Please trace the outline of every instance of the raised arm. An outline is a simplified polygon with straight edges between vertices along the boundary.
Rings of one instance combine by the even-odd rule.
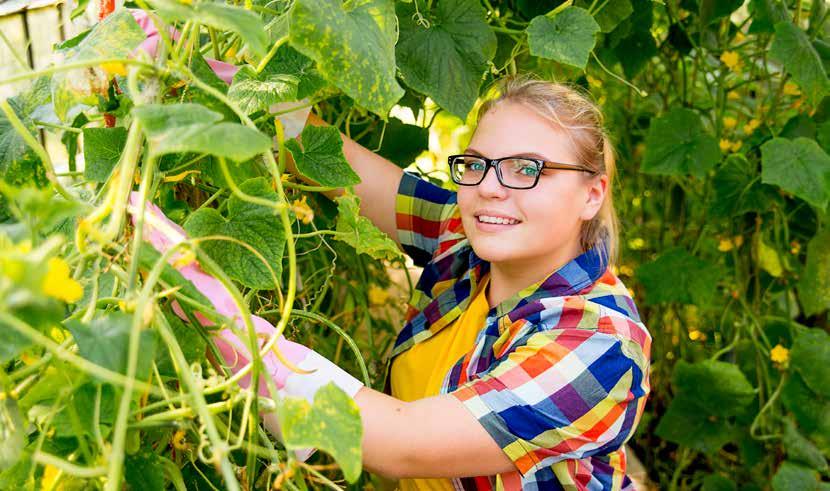
[[[370,219],[377,227],[388,235],[400,245],[396,231],[396,216],[395,207],[397,191],[403,172],[400,168],[390,161],[376,154],[340,132],[340,136],[343,141],[343,152],[350,165],[360,178],[361,182],[353,187],[361,202],[360,213]],[[317,184],[312,181],[300,176],[289,153],[286,160],[289,171],[310,184]],[[318,126],[330,126],[312,112],[308,115],[307,124]],[[324,193],[329,199],[343,194],[342,188]],[[297,135],[297,140],[301,143],[301,137]]]

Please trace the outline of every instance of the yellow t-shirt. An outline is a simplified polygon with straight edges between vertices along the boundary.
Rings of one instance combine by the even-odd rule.
[[[490,275],[484,275],[468,307],[455,322],[447,326],[430,338],[413,346],[396,357],[391,364],[391,388],[392,396],[407,402],[434,396],[439,394],[445,376],[456,362],[473,348],[478,332],[483,329],[489,309],[486,293]],[[400,479],[399,486],[400,491],[453,491],[451,480],[443,477],[433,479]]]

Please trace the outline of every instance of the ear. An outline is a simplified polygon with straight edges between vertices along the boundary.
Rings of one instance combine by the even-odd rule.
[[[591,220],[599,212],[605,197],[608,187],[609,179],[606,173],[591,179],[587,187],[586,200],[580,218],[585,221]]]

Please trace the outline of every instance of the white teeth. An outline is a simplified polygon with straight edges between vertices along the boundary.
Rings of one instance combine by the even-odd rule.
[[[478,220],[485,223],[502,224],[510,224],[510,225],[519,223],[519,221],[514,219],[509,219],[505,218],[488,216],[484,215],[478,216]]]

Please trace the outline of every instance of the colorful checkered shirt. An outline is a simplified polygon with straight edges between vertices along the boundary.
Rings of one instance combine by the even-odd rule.
[[[626,288],[607,265],[604,243],[567,263],[540,282],[530,286],[490,310],[473,349],[455,364],[444,380],[441,393],[453,395],[468,408],[514,463],[517,471],[499,475],[453,479],[454,488],[462,490],[621,490],[634,489],[626,473],[626,456],[623,445],[632,435],[641,417],[649,391],[650,337]],[[398,189],[396,204],[397,233],[404,250],[423,271],[409,304],[405,325],[398,336],[389,359],[427,339],[457,319],[471,301],[470,294],[491,265],[474,254],[462,226],[455,193],[405,172]]]

